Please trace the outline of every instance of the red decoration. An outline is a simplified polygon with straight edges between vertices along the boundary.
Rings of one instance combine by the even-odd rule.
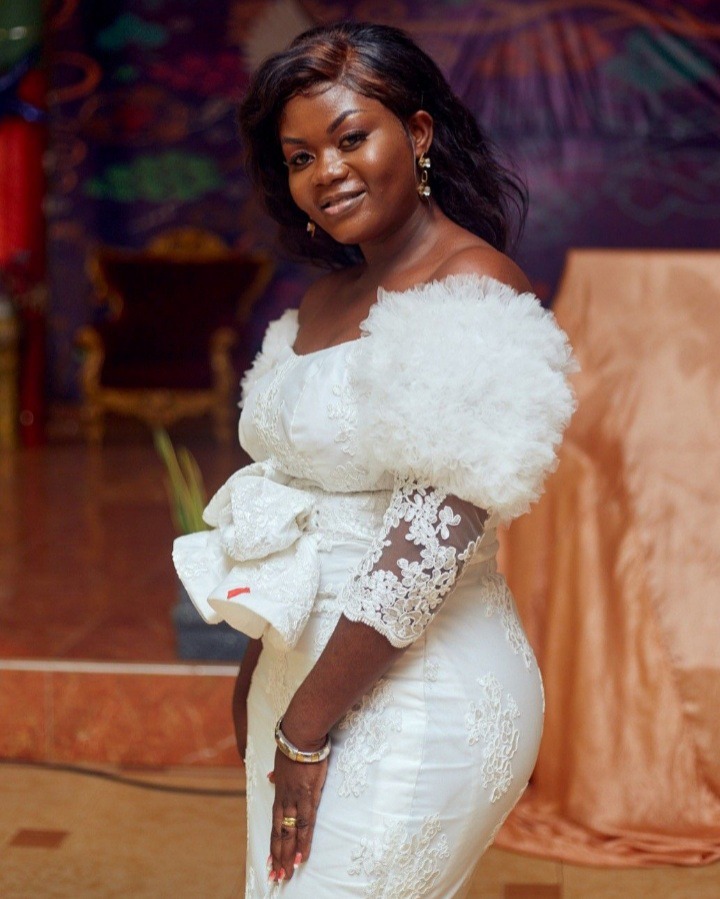
[[[16,116],[8,116],[0,121],[0,268],[11,270],[14,279],[22,287],[17,296],[21,326],[21,345],[19,383],[20,432],[24,446],[35,446],[43,441],[45,350],[45,309],[31,303],[23,303],[24,297],[39,293],[31,290],[45,279],[45,231],[42,205],[45,189],[42,159],[46,143],[46,130],[44,124],[30,123]],[[18,90],[18,98],[39,106],[43,104],[45,91],[45,78],[40,70],[31,70],[23,79]]]

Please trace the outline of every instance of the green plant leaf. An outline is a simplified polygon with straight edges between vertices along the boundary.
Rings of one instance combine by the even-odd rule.
[[[165,485],[174,527],[179,534],[187,534],[206,529],[208,525],[203,521],[202,514],[207,502],[205,487],[201,472],[196,460],[186,448],[181,446],[177,453],[165,429],[157,428],[152,431],[156,450],[166,469]]]

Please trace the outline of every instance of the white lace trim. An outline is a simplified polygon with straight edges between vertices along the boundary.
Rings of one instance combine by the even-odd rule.
[[[282,404],[280,400],[284,383],[303,363],[304,357],[292,352],[283,360],[277,348],[283,341],[290,350],[297,328],[296,321],[288,319],[289,330],[280,319],[276,324],[282,326],[273,331],[273,346],[267,351],[263,348],[243,382],[243,402],[254,389],[261,375],[273,372],[268,384],[258,391],[252,413],[253,428],[271,463],[289,475],[318,481],[317,460],[311,459],[289,442],[281,426]],[[347,492],[367,490],[368,470],[355,459],[357,440],[358,408],[355,391],[346,380],[331,387],[333,399],[326,404],[326,412],[330,420],[338,424],[334,439],[348,460],[333,466],[331,476],[323,476],[323,481],[331,481],[334,490]]]
[[[272,369],[279,359],[282,353],[292,346],[298,330],[297,317],[297,309],[288,309],[279,318],[269,323],[267,330],[263,339],[262,348],[253,361],[251,368],[246,371],[241,382],[241,408],[245,401],[258,380]]]
[[[427,683],[432,684],[436,683],[438,681],[440,673],[440,664],[438,659],[433,656],[427,656],[424,663],[424,678]]]
[[[330,548],[337,542],[346,542],[351,539],[369,543],[375,538],[391,495],[390,490],[365,491],[345,493],[328,493],[317,486],[301,480],[293,480],[293,486],[298,486],[312,494],[315,500],[316,510],[309,525],[309,531],[319,533],[322,539],[320,547],[324,549]]]
[[[421,636],[457,579],[461,566],[461,561],[451,540],[451,529],[460,524],[462,518],[448,505],[443,505],[447,494],[441,490],[423,486],[408,478],[399,478],[384,517],[382,531],[374,540],[353,578],[348,581],[341,596],[345,615],[351,620],[365,623],[382,633],[394,647],[405,647]],[[399,528],[401,521],[409,524],[405,540],[418,549],[407,553],[413,558],[400,557],[396,561],[397,572],[376,566],[383,558],[386,549],[393,546],[393,532]],[[469,558],[467,542],[461,554],[464,560]]]
[[[367,838],[362,840],[359,848],[352,853],[353,864],[348,869],[349,875],[364,875],[368,880],[363,893],[364,899],[388,899],[399,896],[415,899],[429,895],[440,877],[441,863],[451,857],[447,839],[442,832],[438,815],[425,817],[420,830],[410,836],[404,823],[398,822],[386,825],[384,833],[374,840]]]
[[[490,802],[494,803],[508,791],[513,779],[513,774],[511,761],[517,750],[519,741],[519,731],[514,722],[521,715],[517,704],[509,692],[504,693],[501,684],[492,673],[476,679],[481,689],[479,702],[471,702],[465,718],[469,745],[482,744],[482,766],[481,770],[483,786],[490,789]]]
[[[246,881],[246,899],[254,899],[257,887],[257,881],[255,871],[251,864],[249,864],[249,855],[248,858],[248,863]]]
[[[257,887],[255,871],[251,863],[251,823],[250,818],[253,794],[257,785],[257,762],[253,739],[248,735],[245,756],[246,792],[246,804],[248,817],[247,824],[246,855],[247,872],[246,877],[246,896],[253,897]]]
[[[258,391],[252,414],[253,426],[270,459],[288,474],[302,478],[314,479],[314,470],[309,460],[303,456],[296,447],[287,442],[281,428],[281,416],[283,405],[279,399],[281,387],[293,368],[301,362],[301,357],[291,355],[277,366],[268,386],[264,389]]]
[[[336,602],[333,602],[332,610],[324,611],[317,616],[316,628],[313,645],[314,657],[318,659],[333,633],[340,617],[341,609],[337,608]]]
[[[330,420],[337,422],[339,426],[334,439],[335,443],[339,444],[343,454],[349,457],[347,462],[334,467],[334,476],[341,490],[361,490],[367,481],[367,469],[355,461],[357,441],[358,408],[355,393],[349,384],[346,382],[333,385],[332,394],[337,399],[327,404],[327,413]]]
[[[400,732],[402,727],[402,717],[400,709],[390,709],[394,697],[388,681],[380,680],[371,691],[362,698],[343,718],[338,725],[338,729],[350,731],[337,758],[336,766],[341,778],[337,793],[342,797],[359,797],[367,787],[369,766],[383,757],[388,751],[390,747],[388,740],[390,731]]]
[[[177,574],[181,581],[192,581],[198,578],[201,578],[213,571],[214,567],[213,561],[210,557],[205,547],[202,547],[199,553],[173,556],[173,560],[175,565]]]
[[[499,615],[507,641],[515,654],[522,656],[526,668],[530,670],[535,660],[534,654],[517,615],[512,595],[503,576],[499,574],[491,574],[483,583],[486,616],[490,617],[495,614]]]
[[[339,423],[339,427],[334,439],[336,443],[340,444],[343,453],[350,456],[355,456],[356,452],[354,445],[354,440],[357,428],[357,419],[358,411],[353,392],[348,384],[335,384],[332,388],[332,394],[338,401],[328,403],[327,410],[329,419]]]
[[[252,798],[257,782],[257,763],[254,743],[252,737],[248,735],[246,744],[245,761],[244,759],[246,778],[246,797],[248,804]]]
[[[286,654],[266,645],[262,651],[275,657],[271,660],[267,678],[265,682],[265,689],[271,703],[274,719],[279,719],[286,711],[294,692],[292,686],[288,681],[288,659]]]

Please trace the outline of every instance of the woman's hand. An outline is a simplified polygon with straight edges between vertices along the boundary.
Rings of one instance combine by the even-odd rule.
[[[385,637],[367,625],[350,621],[342,616],[317,662],[292,698],[282,718],[282,730],[288,742],[304,751],[312,752],[321,750],[336,723],[405,650],[394,648]],[[310,763],[294,762],[277,750],[275,757],[275,769],[269,776],[275,786],[270,847],[270,878],[276,882],[284,870],[284,880],[291,878],[296,864],[306,862],[310,852],[318,807],[328,768],[328,762]],[[281,826],[283,817],[298,818],[298,829]]]
[[[272,827],[270,845],[270,880],[291,880],[296,866],[309,858],[318,807],[327,774],[328,762],[308,763],[294,762],[276,750],[274,771],[270,776],[275,785],[275,797],[272,813]],[[282,826],[283,817],[297,817],[297,827]]]

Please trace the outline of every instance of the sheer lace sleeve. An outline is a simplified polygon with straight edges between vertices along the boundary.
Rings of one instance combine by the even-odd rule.
[[[344,615],[351,620],[365,623],[381,633],[396,647],[405,647],[420,637],[452,589],[465,564],[472,556],[482,535],[487,513],[465,501],[410,479],[398,479],[384,518],[382,530],[343,590]]]

